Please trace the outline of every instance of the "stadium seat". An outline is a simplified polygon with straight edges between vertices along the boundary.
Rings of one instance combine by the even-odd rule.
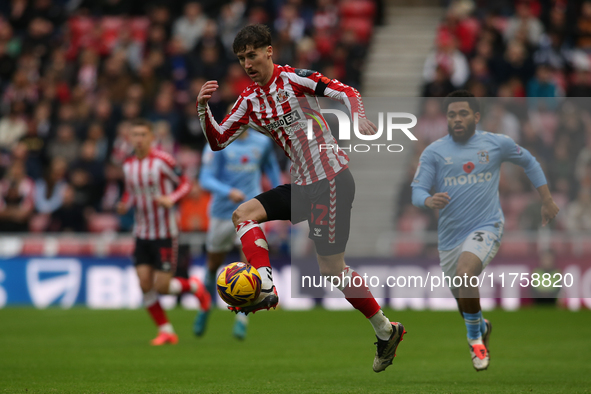
[[[361,18],[347,18],[342,20],[341,25],[341,29],[344,31],[352,31],[355,33],[358,40],[364,43],[368,42],[372,34],[373,26],[373,22],[371,19]]]
[[[89,218],[88,222],[89,232],[100,233],[108,231],[114,232],[118,230],[119,226],[119,219],[116,215],[108,213],[95,213]]]
[[[346,0],[341,2],[340,8],[341,16],[344,18],[367,18],[368,20],[372,20],[375,14],[376,10],[376,6],[374,2],[369,0]]]

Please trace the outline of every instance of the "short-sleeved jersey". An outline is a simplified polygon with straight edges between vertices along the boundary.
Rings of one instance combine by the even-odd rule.
[[[323,179],[331,179],[348,166],[348,156],[340,149],[327,149],[326,146],[336,146],[337,142],[332,135],[327,123],[321,115],[317,97],[329,97],[342,102],[353,112],[359,113],[359,118],[366,118],[359,91],[336,80],[331,80],[317,72],[285,66],[274,65],[273,75],[265,87],[254,83],[244,90],[225,119],[218,125],[214,119],[208,106],[197,105],[203,129],[213,151],[223,149],[249,127],[272,138],[283,150],[292,163],[291,173],[293,182],[299,185],[307,185]],[[307,119],[315,119],[312,123],[314,135],[312,139],[307,138]]]
[[[190,187],[187,179],[176,166],[175,160],[167,153],[158,150],[152,149],[146,157],[139,159],[135,155],[126,160],[123,166],[125,178],[125,191],[122,201],[129,206],[135,206],[135,216],[134,233],[137,238],[150,240],[176,237],[178,232],[177,220],[174,207],[169,209],[163,207],[156,202],[156,198],[162,196],[169,196],[175,203],[189,193]]]
[[[501,163],[507,161],[522,166],[530,180],[536,188],[547,183],[546,179],[538,162],[527,150],[519,146],[509,137],[505,135],[478,131],[465,143],[454,142],[452,137],[448,135],[432,143],[423,152],[412,184],[414,205],[424,207],[424,200],[430,196],[429,192],[433,187],[436,192],[447,192],[451,198],[449,204],[440,211],[438,226],[439,250],[451,250],[463,242],[470,233],[476,230],[488,230],[501,237],[504,225],[504,216],[499,202],[498,188]]]
[[[230,220],[233,212],[240,203],[236,203],[229,199],[228,195],[232,189],[237,189],[243,192],[248,201],[262,192],[261,181],[262,171],[267,175],[272,187],[280,185],[280,171],[271,140],[263,135],[252,131],[244,138],[239,138],[232,144],[222,151],[214,152],[207,145],[204,150],[201,171],[199,178],[202,187],[212,193],[212,199],[210,205],[210,216],[216,218]]]

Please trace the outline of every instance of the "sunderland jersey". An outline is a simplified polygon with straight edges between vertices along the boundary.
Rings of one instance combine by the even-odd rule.
[[[504,217],[500,204],[498,190],[501,162],[508,161],[523,167],[527,176],[536,188],[547,183],[546,179],[538,162],[527,150],[519,146],[509,137],[505,135],[478,131],[465,143],[454,142],[452,137],[448,135],[432,143],[423,151],[412,185],[412,199],[415,206],[424,207],[425,199],[432,195],[428,192],[434,187],[435,192],[447,192],[451,198],[449,204],[439,211],[438,233],[439,243],[438,250],[451,250],[463,242],[470,233],[476,230],[488,230],[501,237],[504,224]]]
[[[156,202],[156,198],[162,196],[169,196],[175,203],[189,192],[190,187],[186,178],[176,166],[175,160],[169,154],[153,148],[145,158],[139,159],[135,156],[128,158],[123,165],[125,177],[125,192],[122,200],[128,207],[135,206],[135,216],[134,233],[136,237],[143,239],[160,239],[176,237],[178,233],[176,213],[174,207],[169,209],[163,207]]]
[[[198,112],[208,141],[213,150],[223,149],[249,127],[272,138],[283,150],[292,163],[291,173],[293,182],[299,185],[307,185],[323,179],[332,179],[341,171],[347,167],[348,157],[342,150],[327,148],[327,146],[336,147],[337,143],[321,113],[317,97],[327,97],[340,101],[347,106],[352,113],[357,112],[360,118],[365,118],[364,108],[358,91],[335,80],[331,80],[317,72],[285,66],[274,65],[274,72],[269,82],[264,87],[254,83],[243,91],[230,112],[219,125],[213,118],[208,106],[198,105]],[[308,118],[312,120],[313,134],[309,139],[307,133]]]
[[[212,193],[212,198],[209,209],[211,217],[220,219],[231,220],[233,211],[241,204],[231,200],[228,196],[232,189],[237,189],[245,193],[245,200],[249,200],[262,193],[261,180],[262,171],[266,174],[273,188],[280,185],[280,170],[271,140],[258,133],[249,130],[248,134],[239,139],[222,151],[214,152],[207,145],[204,150],[201,170],[199,178],[202,187]]]

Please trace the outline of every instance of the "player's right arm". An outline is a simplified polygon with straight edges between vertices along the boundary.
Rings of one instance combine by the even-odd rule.
[[[224,159],[222,154],[215,154],[210,148],[206,147],[204,150],[201,171],[199,177],[199,181],[202,187],[212,193],[226,197],[235,202],[242,202],[245,198],[244,193],[224,183],[218,178],[224,165]]]
[[[252,107],[249,101],[242,95],[238,98],[231,111],[220,124],[216,122],[212,115],[208,102],[212,95],[219,86],[216,81],[207,81],[202,87],[197,99],[197,111],[201,122],[202,128],[212,150],[217,151],[223,149],[247,129],[249,121],[249,117]]]
[[[432,196],[430,192],[434,184],[437,171],[437,166],[434,155],[430,149],[426,149],[421,155],[419,163],[413,181],[411,185],[412,189],[412,204],[421,208],[442,209],[449,203],[450,198],[447,192],[442,192],[436,193]]]
[[[128,177],[128,171],[126,171],[129,165],[127,162],[124,165],[124,179],[125,189],[122,197],[119,203],[117,203],[116,208],[117,214],[121,215],[125,215],[129,210],[129,209],[135,205],[135,194],[133,189],[130,184],[130,181]]]

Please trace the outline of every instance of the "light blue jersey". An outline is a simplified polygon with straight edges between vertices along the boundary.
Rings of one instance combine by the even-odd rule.
[[[504,216],[499,202],[498,187],[501,162],[508,161],[523,167],[527,176],[536,188],[548,183],[538,162],[527,150],[519,146],[509,136],[487,132],[477,131],[466,143],[454,142],[452,137],[448,135],[432,143],[423,151],[412,185],[412,201],[415,206],[424,207],[425,199],[432,195],[428,192],[433,188],[437,192],[447,192],[451,199],[448,205],[440,211],[438,226],[439,250],[451,250],[463,242],[470,233],[476,230],[484,230],[493,232],[501,239],[504,223]]]
[[[263,170],[271,182],[272,188],[280,185],[280,169],[273,148],[273,143],[269,138],[249,129],[248,135],[244,138],[239,138],[222,150],[213,152],[209,146],[204,149],[202,165],[199,180],[203,188],[212,193],[212,200],[210,204],[210,216],[221,219],[231,219],[233,211],[241,204],[231,201],[228,196],[231,190],[235,188],[243,192],[246,197],[245,202],[262,192],[261,185],[261,176]]]

